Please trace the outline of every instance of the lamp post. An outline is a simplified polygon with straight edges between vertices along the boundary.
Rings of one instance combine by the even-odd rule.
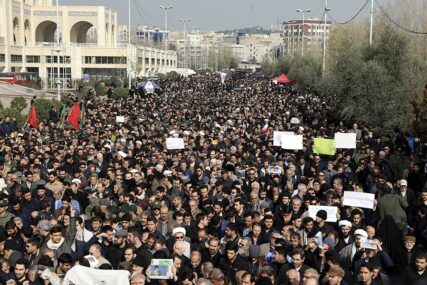
[[[186,18],[184,19],[179,19],[179,21],[183,22],[184,28],[184,64],[183,64],[185,69],[186,67],[186,48],[187,42],[186,35],[187,37],[186,32],[186,25],[188,21],[189,23],[190,19]]]
[[[327,12],[331,10],[328,7],[328,0],[325,0],[325,10],[324,25],[324,29],[323,46],[323,56],[322,71],[324,75],[326,68],[326,49],[327,25]]]
[[[164,26],[165,32],[164,38],[165,46],[165,52],[167,49],[167,42],[168,26],[168,10],[173,8],[172,4],[171,6],[166,6],[160,5],[160,8],[164,10],[165,12],[165,28]]]
[[[59,51],[60,47],[60,37],[59,18],[59,0],[56,0],[56,23],[57,27],[56,32],[56,40],[57,48]],[[57,99],[59,103],[61,101],[60,90],[60,55],[58,51],[57,58]],[[59,84],[58,82],[59,80]]]
[[[302,49],[301,54],[303,57],[304,53],[304,44],[305,28],[305,13],[308,13],[312,11],[311,9],[304,10],[300,9],[297,9],[297,12],[302,13],[303,18],[302,19]]]
[[[374,13],[374,0],[371,0],[371,4],[370,17],[370,26],[369,41],[369,45],[372,46],[373,38],[373,29]]]
[[[129,0],[128,3],[128,48],[127,65],[128,85],[129,91],[131,88],[131,68],[132,70],[130,58],[131,57],[130,53],[131,55],[131,0]]]

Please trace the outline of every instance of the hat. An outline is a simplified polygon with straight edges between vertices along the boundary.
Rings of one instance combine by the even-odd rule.
[[[8,202],[5,200],[0,200],[0,207],[7,207],[8,206]]]
[[[168,176],[172,175],[172,171],[168,170],[165,170],[163,173],[164,176]]]
[[[124,229],[120,229],[116,231],[115,234],[116,237],[126,237],[128,236],[128,232]]]
[[[408,184],[407,180],[403,179],[400,180],[400,185],[403,186],[408,186]]]
[[[343,269],[340,266],[336,265],[331,265],[329,270],[327,274],[332,277],[338,276],[340,277],[344,277],[345,273]]]
[[[135,258],[132,260],[132,264],[145,268],[145,269],[148,268],[151,262],[152,257],[151,253],[147,250],[141,250],[143,251],[139,251]]]
[[[327,220],[327,212],[324,210],[320,210],[316,213],[316,217],[318,217],[322,219],[323,220]]]
[[[174,228],[172,232],[172,236],[174,236],[178,233],[182,233],[185,237],[186,233],[186,229],[182,227],[177,227],[175,228]]]
[[[415,236],[407,235],[403,238],[405,242],[406,241],[411,241],[415,243],[416,243],[416,238]]]
[[[109,199],[108,198],[104,198],[99,200],[99,205],[102,206],[110,206],[110,204],[111,204]]]
[[[357,229],[356,231],[355,229],[354,236],[359,235],[364,236],[362,237],[368,238],[368,235],[366,231],[362,229]]]
[[[138,140],[137,142],[136,140],[136,144],[141,144],[142,146],[142,142]]]
[[[351,228],[352,227],[352,223],[350,221],[346,220],[342,220],[338,222],[338,226],[340,227],[343,226],[347,226]]]
[[[9,239],[5,241],[4,245],[4,249],[6,250],[10,249],[11,250],[20,250],[20,247],[16,239]]]
[[[160,209],[161,207],[161,205],[160,201],[156,201],[152,204],[151,208],[152,210],[156,209]]]
[[[80,179],[76,178],[71,181],[73,183],[81,184],[82,183]]]
[[[51,225],[49,221],[47,220],[40,220],[37,225],[37,228],[41,229],[45,231],[50,231],[51,227]]]
[[[249,256],[252,257],[260,257],[260,246],[256,244],[254,245],[250,245],[249,248]]]

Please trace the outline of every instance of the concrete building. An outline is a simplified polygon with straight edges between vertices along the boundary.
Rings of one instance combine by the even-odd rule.
[[[283,28],[284,48],[283,50],[285,55],[293,55],[296,53],[302,53],[303,44],[304,42],[304,52],[311,53],[315,53],[323,51],[323,45],[324,35],[326,31],[326,39],[328,40],[331,28],[332,28],[332,21],[326,21],[326,26],[324,21],[317,19],[307,19],[305,20],[295,20],[287,21],[283,22]]]
[[[175,51],[167,51],[160,49],[123,44],[119,43],[117,12],[103,6],[60,6],[57,12],[54,0],[0,0],[0,71],[36,72],[42,80],[51,86],[59,79],[63,81],[81,79],[84,73],[94,77],[126,76],[130,69],[133,76],[144,76],[156,72],[161,67],[167,66],[176,67],[177,57]],[[59,31],[60,43],[57,45],[57,18],[59,22]]]

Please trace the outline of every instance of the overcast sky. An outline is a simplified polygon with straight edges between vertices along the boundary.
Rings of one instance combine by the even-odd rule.
[[[203,31],[214,31],[246,27],[261,26],[265,28],[270,28],[271,24],[276,24],[278,18],[279,21],[295,19],[302,19],[302,14],[295,11],[298,9],[312,9],[312,12],[306,15],[306,18],[311,17],[322,18],[325,2],[325,0],[131,0],[132,12],[131,11],[132,26],[137,25],[145,25],[156,26],[162,28],[164,27],[164,11],[159,8],[159,5],[169,6],[174,5],[173,9],[169,10],[169,15],[168,26],[170,30],[179,30],[183,29],[183,24],[178,20],[181,18],[188,18],[192,20],[187,24],[187,28],[198,27]],[[61,5],[82,5],[105,6],[113,9],[118,12],[120,24],[127,24],[128,18],[128,0],[59,0]],[[362,7],[366,0],[329,0],[328,5],[335,20],[340,21],[344,21],[350,18]],[[362,15],[367,18],[369,11],[369,4]],[[376,0],[382,3],[386,3],[392,0]]]

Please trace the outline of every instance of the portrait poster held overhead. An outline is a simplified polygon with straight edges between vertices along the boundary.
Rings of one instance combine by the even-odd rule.
[[[173,275],[172,269],[173,261],[172,259],[153,259],[151,260],[149,277],[151,279],[172,279]]]
[[[346,206],[351,206],[363,208],[373,209],[374,207],[375,194],[369,193],[358,192],[348,191],[344,191],[344,196],[343,205]]]
[[[345,149],[356,149],[356,133],[337,133],[335,134],[336,148]]]
[[[166,139],[166,146],[168,150],[177,150],[184,149],[185,147],[183,138],[173,138],[171,137]]]
[[[326,221],[329,222],[337,222],[337,214],[338,208],[335,206],[325,206],[309,205],[309,210],[308,208],[309,215],[311,218],[316,219],[316,215],[318,211],[323,210],[325,210],[327,213],[327,217]]]

